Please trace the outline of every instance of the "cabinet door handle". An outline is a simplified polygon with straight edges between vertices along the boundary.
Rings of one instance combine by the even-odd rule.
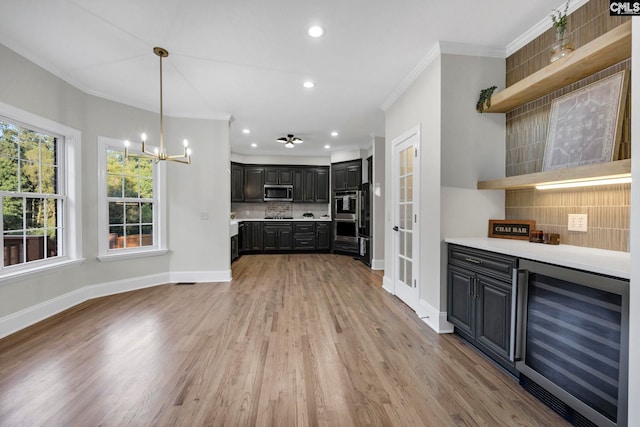
[[[479,260],[471,258],[465,258],[465,261],[470,262],[476,264],[481,264],[483,263],[482,260]]]

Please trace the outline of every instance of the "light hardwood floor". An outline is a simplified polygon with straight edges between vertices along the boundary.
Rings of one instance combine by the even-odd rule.
[[[161,286],[92,300],[0,341],[0,426],[202,426],[476,426],[563,426],[568,424],[519,387],[518,383],[455,336],[434,334],[409,308],[380,288],[381,277],[349,256],[313,255],[266,255],[244,256],[233,265],[233,282]]]

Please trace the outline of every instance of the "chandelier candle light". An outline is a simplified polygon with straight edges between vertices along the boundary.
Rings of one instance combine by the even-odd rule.
[[[129,154],[129,148],[130,142],[125,140],[125,157],[131,157],[152,158],[157,162],[167,160],[187,164],[191,164],[191,150],[188,146],[188,141],[184,138],[183,143],[184,150],[183,154],[175,155],[168,155],[164,149],[163,136],[163,95],[162,72],[162,58],[168,57],[169,53],[166,49],[159,47],[154,47],[153,51],[160,59],[160,147],[153,150],[153,152],[146,150],[145,145],[147,138],[145,133],[141,134],[142,146],[141,154]]]

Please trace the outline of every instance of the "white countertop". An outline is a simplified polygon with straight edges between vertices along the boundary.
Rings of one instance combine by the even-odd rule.
[[[236,218],[236,221],[242,222],[245,221],[268,221],[270,222],[274,221],[297,222],[310,222],[327,221],[331,221],[331,218],[327,217],[316,217],[312,218],[304,218],[282,219],[275,219],[253,218]]]
[[[445,242],[518,257],[602,274],[626,279],[630,279],[630,265],[631,257],[629,252],[622,252],[567,245],[552,245],[536,243],[520,240],[486,238],[445,238]]]

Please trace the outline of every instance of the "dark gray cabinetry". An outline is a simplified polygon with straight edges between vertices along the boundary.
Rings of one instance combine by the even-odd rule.
[[[244,169],[241,165],[235,164],[231,164],[231,202],[244,202]]]
[[[355,190],[359,190],[362,180],[362,163],[361,159],[338,163],[331,164],[333,182],[332,186],[334,191]]]
[[[263,202],[264,192],[264,168],[258,167],[244,167],[244,202]]]
[[[263,244],[263,251],[272,251],[291,250],[293,247],[293,240],[292,235],[293,231],[291,222],[265,222],[263,232],[264,237]]]
[[[263,170],[265,170],[264,184],[269,185],[289,185],[293,184],[293,168],[281,168],[267,167]]]
[[[246,252],[263,251],[263,232],[262,234],[263,224],[259,221],[246,221],[239,224],[240,246],[240,252]]]
[[[314,180],[313,187],[314,201],[318,203],[329,203],[330,199],[329,184],[329,168],[315,168],[313,171],[313,176]]]
[[[294,202],[323,203],[329,203],[329,167],[301,167],[293,170]]]
[[[231,260],[232,262],[238,258],[239,256],[239,237],[240,236],[236,235],[231,237]]]
[[[331,223],[327,221],[328,222],[317,222],[316,225],[315,232],[316,250],[331,250],[331,242],[330,227]]]
[[[312,222],[298,222],[293,225],[294,229],[293,240],[293,246],[295,250],[314,250],[316,246],[315,237],[315,224]]]
[[[512,373],[516,374],[514,362],[510,358],[512,334],[512,291],[511,278],[512,270],[517,267],[517,258],[449,244],[448,286],[447,299],[447,318],[455,327],[455,331]]]

